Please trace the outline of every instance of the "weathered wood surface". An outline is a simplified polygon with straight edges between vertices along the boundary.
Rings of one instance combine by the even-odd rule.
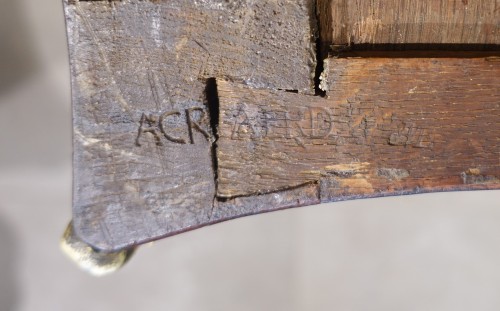
[[[329,201],[349,198],[432,191],[467,189],[500,189],[500,63],[496,57],[452,58],[409,58],[333,58],[327,60],[322,84],[329,98],[302,95],[288,92],[251,89],[245,86],[224,81],[217,81],[220,105],[219,138],[217,142],[218,178],[217,195],[221,197],[248,196],[292,188],[306,184],[317,184],[321,201]]]
[[[359,0],[318,0],[318,11],[320,18],[321,39],[325,44],[357,46],[355,45],[408,44],[460,44],[462,48],[469,48],[464,44],[478,44],[482,45],[493,44],[500,45],[500,0],[434,0],[426,1],[404,0],[375,0],[371,1]]]
[[[212,143],[214,139],[210,125],[209,94],[213,89],[207,83],[207,77],[222,77],[255,87],[278,89],[293,89],[303,93],[313,93],[315,65],[314,38],[316,24],[312,0],[286,1],[201,1],[181,0],[147,1],[82,1],[66,0],[65,5],[72,73],[74,140],[74,184],[73,221],[76,232],[82,239],[98,249],[114,250],[198,227],[212,221],[215,181],[212,159]]]
[[[498,57],[438,58],[427,55],[410,60],[383,57],[330,59],[325,62],[326,71],[320,76],[322,65],[316,67],[315,41],[317,32],[316,12],[326,23],[331,16],[322,11],[326,1],[300,0],[226,1],[222,0],[96,1],[64,0],[70,50],[73,100],[74,148],[74,187],[73,222],[76,235],[98,250],[113,251],[237,217],[287,208],[346,198],[453,189],[498,189],[499,171],[499,86]],[[482,30],[498,30],[498,21],[494,27],[484,26],[479,35],[464,43],[473,43],[490,44],[491,35],[483,35]],[[311,95],[323,88],[330,98]],[[461,33],[473,35],[474,29],[469,27]],[[220,109],[220,130],[215,131]],[[471,10],[462,14],[467,22]],[[214,78],[219,79],[219,97]]]

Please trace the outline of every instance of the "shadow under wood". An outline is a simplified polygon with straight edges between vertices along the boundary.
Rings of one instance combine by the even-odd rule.
[[[0,310],[5,311],[10,311],[15,310],[19,300],[19,289],[16,276],[17,269],[16,264],[18,260],[17,255],[17,244],[14,234],[9,225],[0,214]]]
[[[329,45],[328,53],[330,56],[351,57],[387,57],[410,58],[426,56],[431,57],[459,57],[464,58],[490,56],[500,56],[500,45],[494,44],[355,44],[350,46],[344,45]]]
[[[219,95],[218,97],[216,78],[209,78],[206,83],[205,94],[206,105],[209,111],[210,123],[212,134],[214,138],[211,149],[213,172],[214,170],[214,176],[216,187],[217,187],[218,176],[218,172],[217,170],[218,166],[217,151],[218,129],[219,119]]]
[[[455,44],[433,43],[405,43],[401,44],[356,44],[352,46],[352,50],[393,50],[397,51],[414,50],[428,50],[451,51],[500,51],[500,45],[496,44]]]
[[[11,88],[21,81],[25,79],[29,76],[36,70],[38,66],[34,52],[32,36],[29,32],[27,24],[27,18],[22,10],[22,5],[19,1],[7,0],[0,0],[0,93],[4,92]]]

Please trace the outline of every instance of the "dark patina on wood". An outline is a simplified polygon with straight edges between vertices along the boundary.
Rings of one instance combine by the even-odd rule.
[[[498,189],[500,176],[499,141],[499,55],[494,53],[423,55],[362,53],[341,54],[341,58],[318,59],[324,47],[346,44],[331,37],[332,13],[324,4],[337,2],[302,0],[226,1],[222,0],[96,1],[64,0],[70,51],[73,98],[74,162],[73,227],[77,236],[94,248],[106,252],[118,250],[222,221],[248,215],[335,200],[427,191],[459,189]],[[444,36],[438,43],[498,45],[498,22],[491,27],[491,14],[483,11],[486,1],[470,4],[480,18],[454,38]],[[433,18],[422,20],[420,42],[433,44],[438,42],[426,34]],[[440,1],[448,15],[462,14],[468,22],[470,11],[450,11],[451,1]],[[414,43],[411,34],[399,43]],[[451,18],[442,27],[456,27]],[[394,25],[388,33],[398,32],[401,27]],[[316,41],[320,29],[322,39]]]
[[[313,0],[285,1],[196,1],[186,0],[152,1],[127,0],[123,1],[65,1],[72,74],[74,143],[74,176],[73,221],[75,232],[91,245],[101,250],[114,250],[201,226],[211,221],[215,191],[212,149],[214,138],[210,124],[207,92],[211,92],[207,82],[209,77],[220,77],[261,88],[297,90],[302,93],[314,93],[315,53],[315,16]]]

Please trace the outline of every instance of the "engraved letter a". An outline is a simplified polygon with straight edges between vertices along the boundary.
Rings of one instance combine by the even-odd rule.
[[[136,145],[140,147],[141,146],[140,142],[140,138],[143,133],[149,133],[153,135],[157,146],[161,146],[163,145],[160,139],[160,137],[157,131],[159,130],[157,124],[158,120],[156,116],[152,115],[147,115],[143,113],[140,122],[138,133],[136,140]]]

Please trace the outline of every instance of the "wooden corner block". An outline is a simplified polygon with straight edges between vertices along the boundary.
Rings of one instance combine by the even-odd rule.
[[[200,226],[210,221],[215,191],[212,144],[215,138],[210,123],[209,99],[215,91],[208,78],[224,78],[258,88],[289,89],[304,93],[314,93],[316,23],[313,0],[283,1],[202,1],[180,0],[149,1],[129,0],[125,1],[65,1],[65,7],[71,62],[73,99],[74,145],[74,225],[76,233],[84,240],[98,249],[112,251]]]
[[[447,55],[413,54],[405,59],[396,53],[361,53],[328,59],[316,66],[316,47],[318,14],[322,45],[435,44],[500,45],[498,14],[493,8],[494,1],[425,1],[395,0],[380,1],[302,0],[224,1],[159,0],[89,1],[64,0],[70,51],[73,110],[74,166],[73,227],[79,239],[100,251],[111,252],[233,218],[285,208],[345,199],[443,190],[500,189],[500,87],[500,63],[494,54],[470,53]]]

